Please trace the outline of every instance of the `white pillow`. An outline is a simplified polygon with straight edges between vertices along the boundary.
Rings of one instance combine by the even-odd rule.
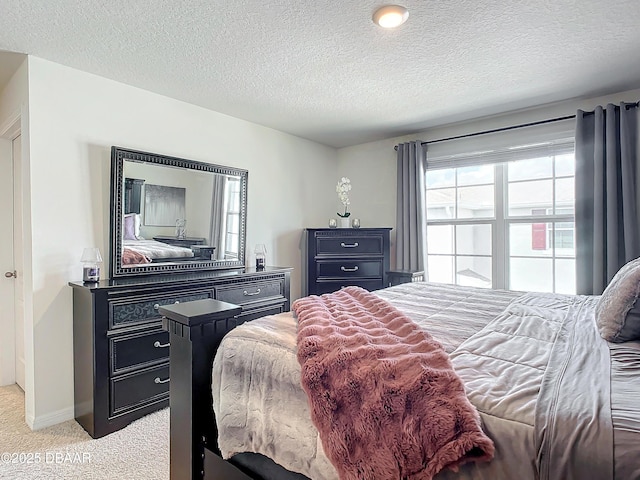
[[[613,278],[603,293],[596,307],[596,322],[601,336],[608,341],[619,343],[634,340],[640,340],[640,302],[636,302],[640,294],[640,258],[629,262],[620,269]]]
[[[123,238],[130,240],[141,240],[140,231],[140,223],[141,225],[140,215],[135,213],[131,213],[129,214],[125,214],[123,223],[124,229],[124,233]]]

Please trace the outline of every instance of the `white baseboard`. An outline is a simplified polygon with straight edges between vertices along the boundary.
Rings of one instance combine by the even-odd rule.
[[[70,420],[74,419],[74,407],[69,407],[58,411],[36,417],[30,416],[26,418],[27,425],[33,430],[37,430],[58,424]]]

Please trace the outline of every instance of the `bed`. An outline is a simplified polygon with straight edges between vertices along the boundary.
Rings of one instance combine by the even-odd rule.
[[[465,461],[453,469],[437,467],[436,479],[640,479],[640,323],[634,307],[640,284],[640,262],[635,263],[635,276],[612,282],[602,297],[502,291],[417,282],[363,294],[355,286],[336,293],[383,302],[427,332],[441,345],[462,384],[468,400],[478,414],[480,429],[496,446],[489,461]],[[264,317],[233,328],[228,334],[217,322],[233,314],[232,306],[224,305],[215,312],[196,314],[191,320],[167,321],[172,343],[171,354],[172,478],[276,479],[399,478],[371,473],[348,476],[326,451],[327,444],[321,436],[313,398],[309,397],[297,348],[298,322],[305,320],[294,302],[294,312]],[[411,479],[432,478],[419,470],[401,476]],[[603,323],[613,312],[613,334]],[[613,336],[614,343],[601,338],[604,332]]]
[[[150,263],[158,260],[167,261],[180,261],[193,258],[195,253],[189,248],[172,245],[154,240],[140,239],[123,239],[123,254],[122,261],[123,265],[134,265],[142,263]]]

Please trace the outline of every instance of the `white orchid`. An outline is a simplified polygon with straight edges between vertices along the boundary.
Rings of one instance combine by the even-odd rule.
[[[344,205],[344,214],[338,213],[336,214],[342,218],[346,218],[350,216],[350,212],[348,212],[348,206],[350,202],[348,195],[348,192],[352,189],[351,183],[349,178],[342,177],[335,188],[341,203]]]

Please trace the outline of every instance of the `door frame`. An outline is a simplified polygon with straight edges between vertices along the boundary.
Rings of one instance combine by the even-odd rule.
[[[21,165],[22,145],[21,131],[11,142],[11,159],[12,207],[11,217],[12,225],[12,252],[14,272],[21,271],[20,278],[13,277],[13,322],[15,326],[15,383],[24,390],[26,369],[25,360],[25,339],[24,308],[25,304],[24,297],[24,284],[22,280],[24,269],[24,264],[21,260],[23,250],[22,241],[23,221],[21,213],[22,200],[20,195],[20,191],[16,186],[20,180],[20,172],[14,173],[15,167]]]

